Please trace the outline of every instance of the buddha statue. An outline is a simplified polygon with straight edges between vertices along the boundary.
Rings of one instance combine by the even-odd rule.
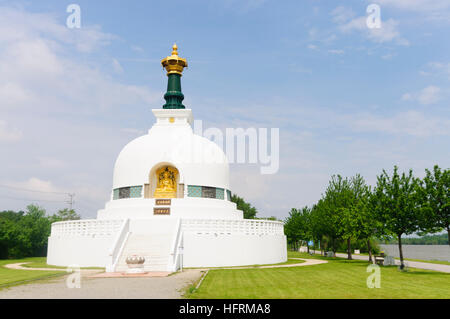
[[[176,172],[169,170],[169,167],[165,167],[165,169],[159,171],[157,175],[158,179],[157,187],[155,191],[154,196],[156,198],[176,198],[176,182],[175,177]]]

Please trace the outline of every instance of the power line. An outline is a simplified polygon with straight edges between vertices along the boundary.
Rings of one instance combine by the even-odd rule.
[[[66,201],[47,200],[36,199],[32,199],[18,198],[6,196],[0,196],[1,198],[5,198],[14,200],[27,201],[33,202],[33,201],[50,202],[55,202],[62,203],[60,202],[67,203]]]
[[[8,188],[18,190],[31,192],[44,193],[60,194],[69,195],[70,197],[70,193],[64,192],[55,192],[43,191],[33,190],[21,188],[8,186],[6,185],[1,185],[0,183],[0,187]]]
[[[63,202],[69,204],[69,209],[72,210],[74,204],[74,200],[73,199],[75,195],[75,193],[62,192],[42,191],[27,189],[18,187],[14,187],[0,184],[0,187],[7,188],[15,190],[30,192],[38,193],[57,194],[63,195],[67,195],[69,196],[69,200],[67,201],[47,200],[33,199],[15,198],[16,197],[0,196],[1,197],[16,200],[26,201],[30,201],[51,202]]]

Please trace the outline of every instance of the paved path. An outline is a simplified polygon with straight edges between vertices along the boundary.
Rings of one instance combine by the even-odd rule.
[[[22,265],[27,264],[31,262],[23,262],[21,263],[16,263],[4,265],[3,267],[11,269],[24,270],[29,270],[50,271],[60,271],[67,272],[67,268],[41,268],[25,267]],[[102,269],[95,269],[91,268],[93,269],[80,269],[80,271],[84,274],[92,274],[99,273],[105,271]]]
[[[170,276],[164,277],[126,278],[95,278],[89,277],[92,271],[82,271],[81,284],[81,288],[68,288],[66,282],[68,276],[59,277],[51,279],[43,280],[28,284],[6,288],[0,290],[0,299],[28,299],[32,298],[47,299],[98,299],[102,298],[109,299],[175,299],[182,298],[185,288],[199,280],[202,274],[202,270],[187,270]]]
[[[124,299],[128,298],[151,299],[173,299],[182,298],[185,289],[199,280],[204,272],[208,271],[208,268],[203,269],[187,269],[181,272],[165,277],[121,278],[100,278],[104,270],[96,269],[81,269],[81,288],[68,288],[67,283],[68,276],[61,277],[39,281],[33,283],[5,288],[0,290],[0,299],[27,299],[31,298],[48,299],[97,299],[101,298],[110,299]],[[329,262],[325,260],[294,258],[288,258],[305,261],[302,263],[278,265],[257,266],[221,268],[222,269],[244,269],[298,267],[316,265]],[[54,268],[33,268],[23,267],[23,263],[5,265],[4,267],[12,269],[29,270],[47,270],[66,271],[66,269]]]
[[[222,269],[245,269],[266,268],[280,268],[293,267],[308,266],[322,264],[327,263],[329,262],[325,260],[313,259],[293,258],[287,258],[289,259],[300,260],[304,261],[303,263],[291,264],[277,265],[257,266],[249,266],[237,267],[233,267],[219,268]]]
[[[448,273],[450,273],[450,265],[437,264],[422,262],[411,261],[405,260],[404,262],[408,267],[421,269],[438,271]],[[354,255],[353,253],[352,258],[358,260],[367,260],[368,262],[368,256],[360,255]],[[347,254],[340,253],[336,253],[336,256],[339,257],[343,258],[347,258]],[[400,261],[397,259],[395,260],[396,264],[396,265],[400,265]],[[316,252],[316,254],[320,254],[320,252]]]

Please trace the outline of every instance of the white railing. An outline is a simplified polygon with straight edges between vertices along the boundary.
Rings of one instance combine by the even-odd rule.
[[[75,221],[71,221],[57,222],[52,224],[51,231],[51,236],[54,237],[113,237],[117,235],[123,225],[123,220],[77,220]]]
[[[115,240],[111,248],[109,253],[110,259],[110,265],[107,266],[107,272],[114,272],[115,269],[121,255],[126,242],[129,235],[130,234],[129,229],[129,219],[126,219],[123,223],[122,227],[117,235]]]
[[[284,235],[284,225],[282,222],[263,220],[229,220],[207,219],[182,219],[182,232],[193,232],[199,234],[237,234],[235,233],[250,235],[266,235],[270,234],[277,235]]]
[[[171,267],[170,271],[177,271],[179,267],[180,259],[180,248],[182,246],[182,242],[183,234],[181,226],[181,220],[179,219],[177,223],[176,230],[176,235],[173,242],[172,246],[171,255],[171,263],[173,264],[168,266]]]

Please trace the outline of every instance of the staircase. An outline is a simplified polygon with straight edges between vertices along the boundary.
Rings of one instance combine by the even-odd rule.
[[[117,272],[124,272],[128,270],[128,266],[126,262],[127,257],[135,254],[145,258],[144,271],[168,271],[170,267],[172,258],[171,251],[173,240],[173,233],[167,234],[140,234],[130,233],[123,249],[115,270]]]

